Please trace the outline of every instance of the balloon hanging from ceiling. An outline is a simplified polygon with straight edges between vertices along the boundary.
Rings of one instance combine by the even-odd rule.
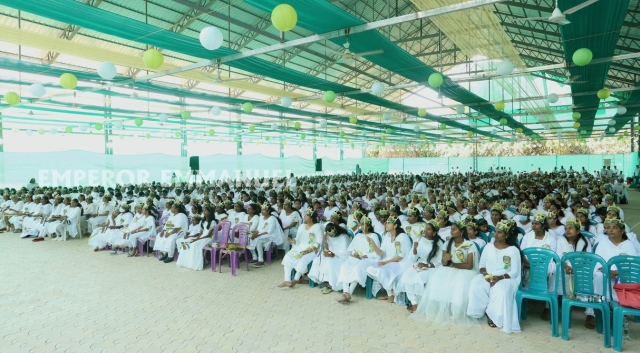
[[[29,91],[31,95],[38,98],[42,97],[47,94],[46,93],[46,89],[43,84],[37,83],[33,83],[33,84],[29,86]]]
[[[330,103],[334,102],[336,98],[336,96],[335,92],[329,90],[325,92],[323,98],[325,102]]]
[[[215,50],[221,47],[223,43],[223,35],[221,31],[216,27],[212,26],[208,26],[201,30],[199,35],[199,39],[201,44],[205,49],[210,50]]]
[[[143,62],[145,66],[153,70],[159,69],[164,63],[164,59],[163,55],[159,50],[151,48],[145,51],[143,55]]]
[[[290,5],[286,4],[280,4],[274,8],[271,14],[271,22],[275,28],[282,32],[287,32],[295,28],[298,19],[296,10]]]
[[[439,73],[434,73],[430,75],[428,79],[428,82],[431,87],[436,88],[442,85],[443,81],[443,76]]]
[[[221,108],[219,107],[215,106],[210,109],[210,113],[214,116],[219,116],[221,113]]]
[[[559,100],[559,96],[556,94],[554,93],[552,93],[547,96],[548,103],[555,103]]]
[[[242,110],[246,113],[248,114],[252,112],[253,108],[253,104],[249,102],[245,102],[242,106]]]
[[[515,65],[511,62],[507,60],[505,61],[499,62],[497,65],[497,73],[502,76],[510,75],[514,70],[515,69]]]
[[[19,104],[21,99],[20,96],[15,92],[8,92],[4,94],[4,99],[8,104],[13,105]]]
[[[65,73],[60,76],[60,84],[63,88],[71,90],[76,88],[77,87],[77,83],[78,81],[76,76],[70,73]]]
[[[593,54],[591,50],[587,48],[582,48],[575,51],[572,57],[573,63],[579,66],[583,66],[589,64],[593,58]]]
[[[103,62],[97,67],[97,72],[100,77],[105,80],[111,80],[116,77],[117,73],[117,70],[114,64],[110,62]]]
[[[385,85],[378,81],[376,81],[372,84],[371,88],[371,92],[376,95],[380,95],[384,93],[385,89]]]
[[[281,98],[281,103],[280,101],[281,106],[286,107],[284,108],[289,108],[292,104],[292,98],[288,97],[289,96],[285,96]]]

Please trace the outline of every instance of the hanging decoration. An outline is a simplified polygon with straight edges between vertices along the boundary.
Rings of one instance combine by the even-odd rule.
[[[609,98],[610,94],[610,92],[608,88],[601,88],[597,93],[598,98],[603,100]]]
[[[162,123],[166,122],[168,119],[168,115],[163,113],[162,113],[158,115],[158,120]]]
[[[116,129],[123,129],[123,122],[121,121],[117,121],[113,123],[113,127]]]
[[[499,120],[501,126],[506,126],[508,122],[506,118],[501,118],[500,121]]]
[[[212,26],[208,26],[201,30],[199,35],[199,39],[201,44],[205,49],[210,50],[215,50],[221,47],[223,43],[223,35],[221,31],[216,27]]]
[[[319,122],[320,127],[322,128],[326,128],[327,124],[327,120],[324,119],[320,119]]]
[[[587,48],[582,48],[575,51],[572,57],[573,63],[579,66],[583,66],[589,64],[593,58],[593,54],[591,50]]]
[[[160,68],[164,63],[164,59],[163,55],[159,50],[151,48],[145,51],[143,55],[143,61],[144,65],[150,69],[155,70]]]
[[[100,77],[105,80],[111,80],[116,77],[117,73],[117,71],[116,67],[113,63],[104,61],[100,64],[97,69],[97,72]]]
[[[191,117],[191,112],[187,110],[185,110],[181,112],[181,115],[182,119],[187,120],[189,120]]]
[[[215,106],[210,109],[210,113],[214,116],[219,116],[221,113],[221,108],[219,107]]]
[[[346,135],[345,131],[340,131],[340,136],[343,137]]]
[[[281,98],[281,106],[286,107],[284,108],[289,108],[292,104],[292,99],[290,97],[286,96],[285,96]]]
[[[610,119],[608,122],[608,123],[609,126],[613,126],[617,123],[616,122],[614,119]]]
[[[436,88],[442,85],[443,81],[443,76],[439,73],[434,73],[430,75],[428,79],[428,82],[431,87]]]
[[[385,121],[390,121],[392,116],[393,115],[389,112],[384,112],[382,116],[384,122]]]
[[[455,109],[456,109],[456,113],[459,114],[464,114],[465,112],[465,106],[463,105],[457,105]]]
[[[97,123],[94,125],[94,129],[98,131],[102,130],[103,129],[103,125],[101,123]]]
[[[246,113],[248,114],[252,112],[253,108],[253,104],[249,102],[245,102],[242,106],[242,110]]]
[[[468,131],[467,134],[468,137],[472,137],[473,136],[473,132],[472,131]]]
[[[303,140],[307,139],[306,138],[306,133],[305,135],[304,133],[300,135],[300,139]]]
[[[444,123],[440,123],[439,128],[441,130],[446,130],[446,124]]]
[[[143,119],[138,117],[134,119],[134,124],[139,127],[143,125]]]
[[[626,114],[627,110],[627,108],[623,106],[618,106],[616,110],[616,111],[618,115],[622,115]]]
[[[421,131],[420,127],[418,126],[414,126],[413,130],[417,133]]]
[[[385,85],[378,81],[376,81],[372,84],[371,88],[371,92],[376,95],[381,95],[383,94],[385,90]]]
[[[505,107],[505,105],[504,101],[499,101],[494,104],[495,109],[499,111],[503,111]]]
[[[60,76],[60,84],[63,88],[71,90],[76,88],[77,84],[78,81],[76,76],[70,73],[65,73]]]
[[[575,120],[577,120],[581,118],[581,113],[577,112],[573,112],[572,114],[572,118]]]
[[[294,126],[296,130],[300,130],[301,128],[301,123],[299,122],[295,122]]]
[[[46,89],[43,84],[37,83],[33,83],[33,84],[29,86],[29,91],[31,95],[38,98],[42,97],[47,94],[46,93]]]
[[[349,122],[352,124],[357,124],[358,120],[359,119],[355,116],[351,116],[349,119]]]
[[[277,130],[278,128],[278,124],[276,123],[272,123],[271,126],[271,130]]]
[[[286,4],[280,4],[274,8],[271,14],[271,22],[275,28],[282,32],[287,32],[295,28],[298,18],[296,10],[290,5]]]
[[[477,123],[474,121],[473,121],[469,123],[470,128],[474,128],[473,129],[477,128]]]
[[[558,94],[552,93],[547,96],[547,98],[548,102],[553,104],[554,103],[558,102],[559,98]]]
[[[418,109],[418,116],[423,117],[425,117],[427,114],[427,112],[425,108],[422,108]]]
[[[392,133],[392,129],[388,127],[387,127],[385,131],[387,134],[391,134]]]
[[[73,128],[71,126],[67,126],[66,128],[65,126],[65,133],[71,133],[73,132]]]
[[[324,93],[324,97],[323,97],[325,102],[330,103],[334,102],[336,98],[336,93],[332,91],[329,90]]]
[[[210,136],[213,136],[215,134],[215,130],[213,129],[209,129],[208,133],[209,133]]]
[[[255,126],[251,125],[250,127],[249,125],[249,130],[250,132],[254,132],[255,130]]]
[[[150,139],[151,138],[151,134],[149,133],[148,132],[145,136],[146,139]]]
[[[523,129],[519,127],[516,129],[516,131],[518,134],[522,134],[523,133]]]
[[[514,70],[515,69],[515,65],[511,62],[507,60],[500,62],[497,65],[497,73],[502,76],[510,75]]]
[[[11,105],[15,105],[19,103],[21,99],[19,95],[15,92],[10,91],[10,92],[5,93],[4,98],[4,99],[7,103]]]
[[[181,137],[181,133],[178,131],[176,131],[174,135],[176,138],[180,138]]]
[[[574,122],[573,127],[577,129],[578,128],[581,126],[579,122]]]

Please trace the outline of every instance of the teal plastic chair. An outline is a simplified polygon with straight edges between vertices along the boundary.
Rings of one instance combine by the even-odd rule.
[[[489,224],[488,227],[488,228],[492,234],[493,233],[495,232],[495,226]]]
[[[619,283],[640,283],[640,257],[636,256],[614,256],[608,262],[609,271],[613,270],[613,265],[617,268],[619,275]],[[618,302],[612,300],[610,303],[613,311],[613,338],[614,350],[618,351],[622,351],[623,339],[623,329],[624,317],[627,315],[640,316],[640,309],[636,309],[620,305]],[[610,287],[611,293],[613,293],[613,287]],[[611,280],[607,282],[611,284]]]
[[[530,299],[548,302],[550,307],[550,321],[552,328],[552,337],[558,337],[559,333],[559,323],[558,294],[559,276],[555,276],[555,283],[552,291],[548,291],[548,284],[547,280],[549,263],[554,260],[556,264],[560,264],[560,258],[555,252],[548,249],[538,247],[536,248],[528,248],[523,250],[523,254],[529,260],[530,268],[529,273],[530,275],[528,287],[524,287],[524,283],[521,283],[520,287],[516,293],[516,301],[519,318],[523,320],[527,319],[527,301]]]
[[[518,233],[524,236],[526,233],[524,229],[520,227],[517,227],[517,229]]]
[[[479,232],[479,236],[487,243],[489,243],[489,237],[486,233],[482,232]]]
[[[368,276],[365,284],[366,296],[367,299],[371,299],[373,298],[372,287],[373,283],[373,279],[372,278]],[[382,238],[379,234],[375,233],[378,237],[380,244],[382,240]]]
[[[595,243],[593,247],[592,251],[595,255],[596,249],[599,243]]]
[[[580,232],[585,238],[590,239],[595,238],[595,235],[593,233],[586,231],[583,230]]]
[[[482,251],[484,247],[480,247],[476,242],[473,242],[478,251],[479,255],[482,255]]]
[[[590,225],[593,225],[594,226],[598,224],[597,221],[596,221],[592,219],[590,220],[589,221]]]
[[[573,275],[574,293],[582,295],[597,295],[594,290],[593,275],[597,264],[601,265],[604,278],[602,292],[605,299],[603,302],[583,302],[579,300],[574,300],[565,295],[562,302],[562,336],[563,340],[569,340],[569,330],[571,326],[571,310],[574,306],[594,309],[596,316],[597,333],[604,333],[604,348],[610,348],[611,341],[610,307],[606,298],[610,285],[606,282],[609,277],[609,269],[605,260],[598,255],[584,252],[569,252],[562,257],[561,262],[563,264],[567,261],[571,264],[573,271]],[[567,288],[566,278],[563,274],[562,278],[563,288]]]
[[[310,278],[309,280],[309,286],[310,288],[314,288],[315,284]],[[292,269],[291,273],[291,277],[292,279],[295,277],[296,271],[295,269]],[[307,267],[308,271],[307,272],[307,274],[310,270],[313,262],[310,262]]]
[[[513,213],[517,213],[517,208],[512,206],[508,207],[507,208],[506,210],[507,210]]]

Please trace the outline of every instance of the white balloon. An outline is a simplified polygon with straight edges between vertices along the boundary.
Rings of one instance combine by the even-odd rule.
[[[414,126],[414,132],[420,132],[420,127],[418,126]]]
[[[470,127],[475,129],[477,127],[477,123],[474,121],[469,124]]]
[[[492,128],[491,134],[495,135],[499,132],[498,131],[495,127],[493,130]]]
[[[320,127],[325,128],[327,125],[327,120],[323,119],[322,118],[319,122]]]
[[[45,95],[46,93],[46,89],[42,84],[38,83],[33,83],[35,84],[30,85],[29,90],[30,94],[34,96],[39,98]]]
[[[501,62],[497,64],[497,70],[498,74],[502,76],[509,75],[512,73],[515,68],[514,64],[507,60]]]
[[[363,130],[362,132],[361,130],[361,136],[365,137],[367,134],[367,132]]]
[[[114,128],[117,129],[123,129],[123,125],[122,121],[116,121],[114,124]]]
[[[161,113],[163,114],[159,114],[158,119],[161,122],[165,122],[169,119],[168,118],[167,114]]]
[[[556,136],[557,136],[558,139],[561,139],[562,137],[562,132],[558,132]]]
[[[87,131],[89,129],[89,125],[87,124],[84,124],[80,125],[79,129],[83,132]]]
[[[465,112],[465,106],[463,105],[457,105],[456,108],[456,113],[459,114],[464,114]]]
[[[34,132],[33,130],[27,130],[26,133],[27,136],[32,136]]]
[[[278,124],[276,123],[272,123],[271,125],[271,129],[273,130],[277,130],[278,128]]]
[[[626,107],[622,106],[618,106],[617,109],[617,113],[618,115],[622,115],[626,113],[627,111]]]
[[[381,82],[377,81],[373,83],[371,87],[371,92],[376,95],[381,95],[385,90],[385,86]]]
[[[117,70],[114,64],[109,62],[103,62],[97,67],[97,72],[100,77],[105,80],[112,80],[117,74]]]
[[[292,99],[290,97],[286,96],[281,98],[281,106],[286,107],[284,108],[288,108],[290,107],[292,103]]]
[[[221,113],[221,108],[219,107],[215,106],[210,109],[210,113],[214,116],[219,116]]]
[[[390,121],[392,116],[390,112],[384,112],[383,115],[383,120],[385,121]]]
[[[53,135],[55,135],[57,133],[57,129],[53,128],[52,128],[48,131]]]
[[[547,96],[548,103],[555,103],[559,100],[559,96],[556,94],[554,93],[552,93]]]
[[[608,125],[613,126],[617,123],[616,122],[614,119],[612,119],[608,121]]]
[[[609,128],[609,132],[614,133],[616,132],[616,129],[614,127],[610,127],[612,128]]]
[[[215,50],[219,48],[222,44],[224,39],[221,31],[218,28],[211,26],[206,27],[200,32],[199,37],[200,42],[203,47],[209,50]]]

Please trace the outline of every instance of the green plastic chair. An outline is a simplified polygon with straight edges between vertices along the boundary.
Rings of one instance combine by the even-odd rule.
[[[552,291],[548,291],[548,284],[547,280],[549,263],[554,260],[556,264],[560,264],[560,257],[553,251],[543,248],[538,247],[534,248],[528,248],[523,250],[523,255],[529,260],[530,268],[529,272],[530,276],[528,287],[524,287],[522,281],[520,287],[516,293],[516,301],[519,318],[526,321],[527,315],[527,301],[530,299],[548,302],[550,307],[550,321],[552,328],[552,337],[558,337],[559,333],[558,287],[559,283],[559,278],[555,275],[555,283]]]
[[[619,283],[640,283],[640,257],[636,256],[614,256],[608,262],[608,267],[611,272],[614,265],[619,273]],[[618,351],[622,351],[623,339],[623,324],[625,315],[640,316],[640,309],[636,309],[620,305],[619,302],[613,301],[610,302],[613,313],[613,338],[614,350]],[[610,289],[613,294],[613,288],[610,280],[609,282],[611,286]]]
[[[571,264],[573,271],[573,275],[574,293],[582,295],[597,295],[594,290],[593,275],[597,264],[601,265],[604,279],[603,282],[602,294],[605,299],[603,302],[585,302],[575,299],[571,299],[565,295],[562,301],[562,336],[563,340],[569,340],[569,330],[571,326],[571,310],[574,306],[594,309],[596,315],[597,333],[604,333],[604,348],[610,348],[611,344],[610,308],[607,298],[608,288],[611,286],[606,282],[609,277],[609,269],[605,260],[598,255],[584,252],[569,252],[562,257],[561,262],[563,264],[567,261]],[[562,276],[563,288],[567,288],[566,276]]]

